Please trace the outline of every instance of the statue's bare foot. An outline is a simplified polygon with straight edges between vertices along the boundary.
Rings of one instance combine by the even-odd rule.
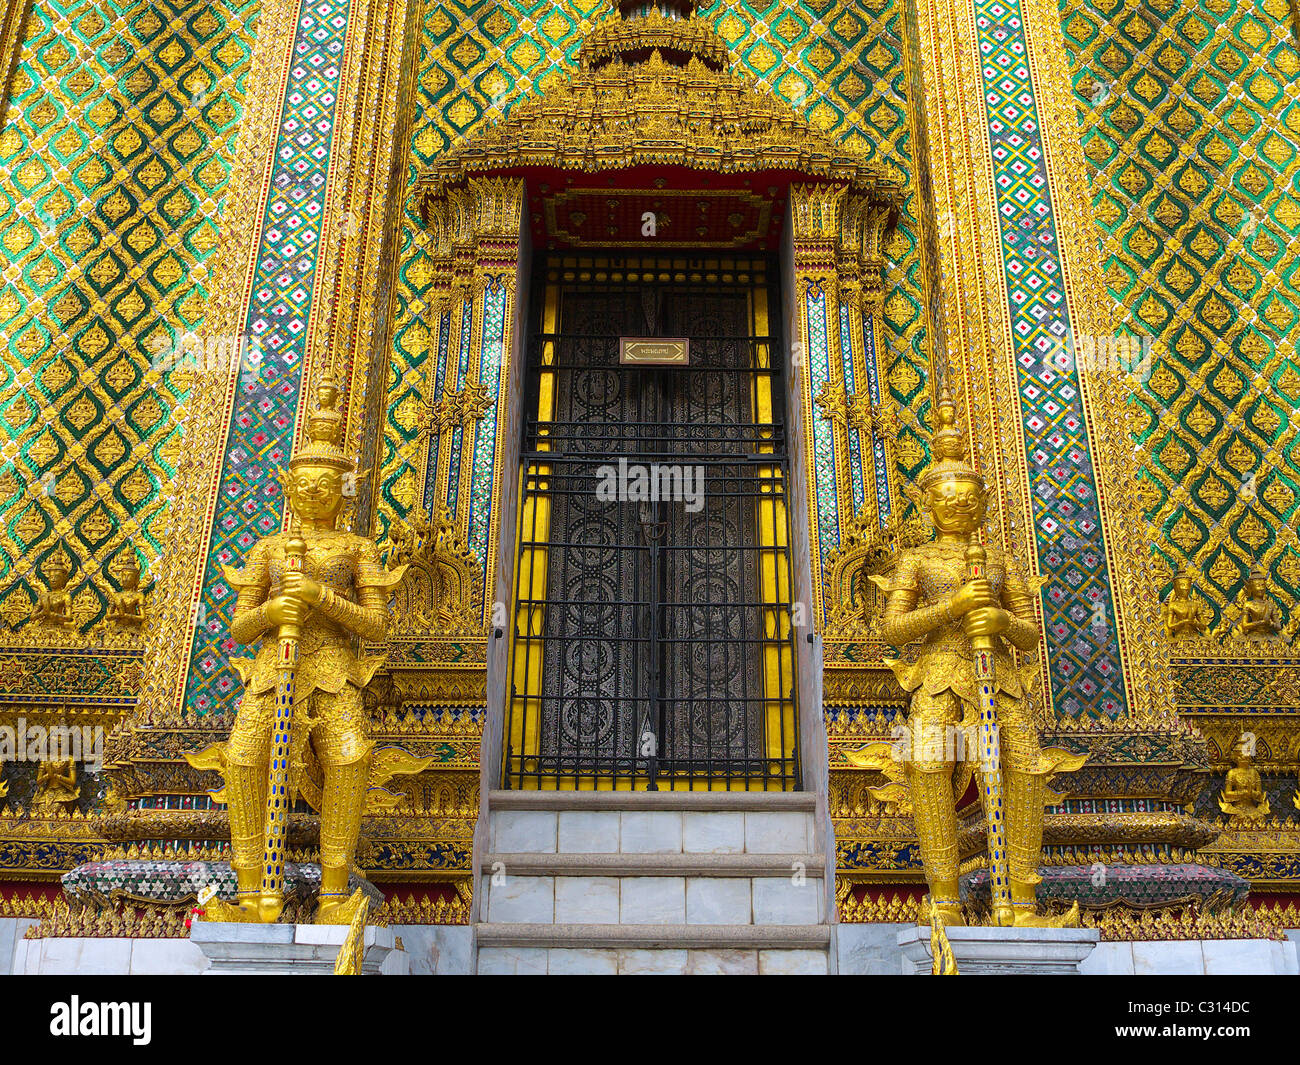
[[[321,897],[317,911],[315,924],[351,924],[354,917],[364,898],[363,892],[358,888],[353,893],[351,897],[337,896]]]
[[[213,898],[204,904],[202,918],[205,922],[260,923],[257,908],[257,899],[236,903],[230,903],[218,898]]]
[[[1053,916],[1045,916],[1029,911],[1016,912],[1015,927],[1066,928],[1076,928],[1081,926],[1079,905],[1076,901],[1066,913]]]
[[[963,912],[960,906],[940,906],[936,908],[939,921],[944,927],[957,926],[965,926],[965,921]]]
[[[922,899],[918,912],[918,924],[927,926],[930,922],[930,916],[932,912],[936,915],[939,923],[942,927],[959,926],[965,926],[964,912],[960,903],[947,903],[933,904],[931,898],[927,895]]]

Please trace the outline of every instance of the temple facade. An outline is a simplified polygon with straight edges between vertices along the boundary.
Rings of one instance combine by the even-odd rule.
[[[907,734],[910,650],[887,643],[884,616],[904,552],[928,540],[933,516],[920,491],[954,418],[987,496],[984,547],[1025,575],[1026,617],[1040,636],[1006,667],[1040,745],[1061,755],[1045,804],[1037,908],[1101,931],[1089,972],[1159,969],[1171,943],[1198,944],[1192,971],[1295,972],[1300,910],[1300,376],[1297,259],[1286,250],[1300,228],[1300,25],[1286,0],[493,0],[19,0],[0,21],[0,421],[0,971],[58,971],[73,956],[132,972],[108,941],[176,941],[165,965],[202,969],[186,923],[203,888],[235,891],[223,764],[199,754],[227,741],[251,675],[234,610],[257,543],[293,530],[283,479],[325,390],[337,385],[338,446],[348,457],[341,527],[374,545],[390,615],[382,637],[351,634],[367,735],[419,763],[364,815],[355,866],[417,972],[901,972],[896,935],[926,916],[916,797],[868,749]],[[288,916],[306,912],[327,815],[300,799],[284,822]],[[958,786],[955,860],[967,903],[993,876],[979,788]]]

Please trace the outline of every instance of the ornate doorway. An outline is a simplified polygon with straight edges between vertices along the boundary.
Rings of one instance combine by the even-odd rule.
[[[787,494],[789,475],[779,358],[768,309],[777,306],[766,259],[631,258],[567,255],[545,259],[535,279],[521,458],[522,477],[506,771],[508,787],[795,788],[799,786]],[[620,361],[620,338],[683,338],[690,344],[686,364],[659,365]]]

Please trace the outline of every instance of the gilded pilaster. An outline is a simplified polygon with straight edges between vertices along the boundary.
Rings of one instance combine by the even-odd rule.
[[[31,0],[12,0],[0,16],[0,125],[3,125],[5,103],[9,100],[11,79],[17,60],[23,37],[25,19],[31,5]]]
[[[425,242],[431,286],[423,298],[435,328],[424,332],[425,351],[410,353],[425,367],[412,402],[420,408],[421,431],[407,450],[409,465],[419,473],[411,494],[431,516],[446,508],[459,543],[466,544],[480,573],[471,610],[474,627],[486,626],[490,610],[484,591],[494,570],[501,534],[495,488],[504,463],[506,442],[498,428],[506,423],[509,402],[510,358],[515,343],[516,287],[524,194],[523,180],[499,177],[471,178],[430,206]],[[387,515],[387,523],[406,515]]]
[[[1098,491],[1094,435],[1079,373],[1047,363],[1063,339],[1099,327],[1088,304],[1076,307],[1077,284],[1064,285],[1053,151],[1033,109],[1062,90],[1050,82],[1051,68],[1029,52],[1019,10],[945,0],[918,11],[927,94],[927,119],[935,162],[933,173],[947,324],[949,366],[966,378],[959,384],[982,439],[998,443],[984,446],[978,457],[997,493],[999,536],[1007,549],[1033,554],[1046,583],[1043,602],[1048,644],[1040,675],[1052,716],[1115,718],[1143,708],[1155,685],[1136,694],[1119,655],[1122,613],[1115,611],[1111,564],[1117,557]],[[1025,11],[1042,25],[1041,15],[1029,4]],[[1032,45],[1045,47],[1041,32]]]
[[[393,282],[397,267],[404,180],[409,161],[414,86],[420,53],[414,34],[422,8],[420,0],[372,0],[354,6],[349,16],[356,28],[348,54],[350,65],[343,73],[339,116],[333,149],[337,160],[328,201],[317,292],[320,310],[309,325],[309,375],[312,383],[331,370],[346,375],[349,383],[346,440],[353,452],[365,456],[354,521],[371,525],[375,473],[374,450],[381,432],[388,373],[382,353],[392,309]]]
[[[195,625],[200,623],[201,581],[208,559],[208,539],[235,390],[242,364],[193,375],[193,387],[183,413],[179,413],[182,445],[176,466],[174,498],[179,504],[168,508],[167,538],[171,547],[158,558],[154,599],[158,623],[146,654],[145,685],[140,699],[142,719],[162,723],[179,718]],[[227,195],[220,210],[220,239],[209,275],[211,287],[205,314],[205,334],[217,337],[241,337],[264,208],[263,195],[271,165],[280,108],[280,91],[259,91],[248,94],[231,165]],[[249,85],[282,87],[292,58],[292,30],[299,6],[296,0],[264,0],[258,23],[259,28],[248,74]]]
[[[838,249],[844,198],[849,190],[843,185],[794,185],[791,189],[794,286],[797,334],[792,340],[791,370],[797,377],[796,391],[807,436],[805,478],[810,491],[809,510],[814,625],[821,631],[826,611],[823,589],[823,551],[840,540],[840,500],[845,490],[845,420],[823,416],[828,408],[814,409],[818,399],[837,386],[843,396],[842,362],[839,358],[838,297]]]
[[[291,447],[309,388],[328,368],[346,378],[357,394],[349,400],[347,440],[354,450],[361,445],[376,317],[385,311],[384,228],[390,183],[395,181],[395,128],[404,105],[400,97],[406,6],[399,0],[331,0],[328,5],[285,7],[281,35],[259,38],[277,49],[283,66],[263,84],[276,86],[269,162],[258,184],[246,184],[260,224],[244,252],[244,274],[231,273],[238,301],[227,323],[234,333],[258,338],[263,358],[245,369],[229,402],[225,445],[212,512],[198,609],[202,622],[195,628],[184,698],[187,710],[200,715],[231,710],[233,694],[225,633],[232,598],[215,563],[238,564],[253,540],[284,520],[272,470]],[[368,500],[364,480],[354,498]]]
[[[1153,725],[1173,708],[1173,682],[1167,652],[1159,636],[1158,614],[1151,605],[1158,600],[1161,582],[1146,532],[1148,525],[1136,491],[1138,468],[1131,442],[1131,381],[1113,368],[1084,366],[1078,339],[1119,336],[1114,303],[1107,295],[1094,213],[1089,194],[1089,176],[1079,131],[1058,5],[1050,0],[1024,0],[1026,40],[1030,67],[1037,72],[1039,112],[1044,133],[1043,144],[1059,243],[1062,282],[1070,312],[1086,421],[1095,462],[1095,478],[1101,522],[1110,557],[1117,561],[1110,574],[1116,603],[1114,639],[1128,685],[1131,717]]]

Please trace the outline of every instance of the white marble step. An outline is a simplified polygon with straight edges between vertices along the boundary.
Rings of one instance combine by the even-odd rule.
[[[825,871],[824,855],[809,853],[728,853],[724,852],[660,853],[593,852],[569,853],[494,852],[484,855],[481,870],[486,874],[531,876],[546,875],[570,877],[589,876],[666,876],[763,877],[803,875],[808,878],[822,878]]]
[[[751,926],[569,925],[490,924],[479,927],[478,973],[483,974],[578,974],[599,975],[640,974],[788,974],[825,975],[828,971],[829,928],[825,926],[762,928]]]
[[[816,797],[812,792],[692,790],[625,791],[494,790],[489,793],[489,809],[494,810],[682,810],[705,811],[714,810],[737,811],[756,810],[813,812],[816,808]]]
[[[648,875],[588,876],[523,875],[506,872],[483,878],[483,910],[487,923],[574,924],[639,924],[816,925],[826,919],[826,893],[821,879],[784,873],[776,876],[674,875],[671,871],[655,870]]]
[[[809,853],[816,841],[813,811],[790,806],[775,809],[757,805],[745,809],[615,808],[491,808],[489,848],[491,852],[585,854],[593,853],[690,854],[732,853],[767,854]]]
[[[799,925],[763,927],[749,925],[625,924],[563,924],[493,923],[478,926],[478,948],[513,946],[712,949],[828,949],[831,929],[825,925]]]
[[[830,972],[827,949],[647,948],[598,948],[486,947],[479,950],[477,974],[484,975],[826,975]]]
[[[827,973],[829,966],[829,927],[825,856],[816,852],[815,796],[807,793],[758,792],[492,792],[489,801],[488,852],[480,858],[480,918],[475,930],[479,973]]]

